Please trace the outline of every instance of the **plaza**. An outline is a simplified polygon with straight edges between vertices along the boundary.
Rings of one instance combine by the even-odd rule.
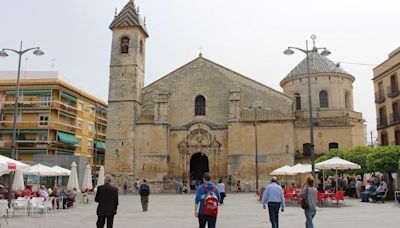
[[[140,197],[135,195],[120,196],[118,211],[114,221],[114,227],[167,228],[172,227],[191,228],[198,227],[197,219],[194,216],[194,195],[155,194],[157,195],[150,195],[150,200],[149,211],[145,213],[141,211],[140,201]],[[395,228],[400,224],[399,207],[394,205],[393,201],[388,201],[383,204],[363,203],[353,199],[346,199],[345,206],[339,207],[323,207],[318,210],[315,220],[316,227],[321,228],[325,228],[338,227],[342,228],[353,227],[372,228],[376,227],[389,228]],[[18,214],[8,219],[9,225],[6,227],[4,219],[0,220],[3,227],[22,228],[28,227],[33,228],[67,227],[71,228],[86,227],[95,227],[97,217],[96,212],[97,203],[92,201],[88,204],[83,204],[79,203],[71,209],[65,210],[56,210],[54,214],[29,216],[29,217]],[[224,228],[240,227],[253,228],[260,228],[271,227],[269,223],[267,210],[263,210],[253,193],[230,193],[227,197],[224,205],[220,206],[217,227]],[[298,206],[288,206],[283,213],[280,213],[280,227],[304,227],[305,220],[303,210]]]

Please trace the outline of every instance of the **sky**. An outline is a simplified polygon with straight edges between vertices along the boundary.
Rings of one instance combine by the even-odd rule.
[[[354,102],[355,110],[363,113],[369,132],[373,130],[376,137],[376,120],[373,85],[373,68],[387,59],[389,53],[400,46],[400,38],[398,12],[400,1],[392,0],[337,0],[333,1],[321,0],[281,0],[277,1],[259,0],[135,0],[135,5],[140,7],[140,15],[146,17],[147,27],[150,36],[146,44],[145,85],[149,84],[179,67],[196,58],[201,50],[204,57],[220,64],[280,91],[279,81],[306,56],[302,53],[297,53],[291,56],[286,56],[281,53],[289,46],[305,48],[305,42],[313,34],[317,35],[316,46],[328,48],[332,53],[328,58],[335,62],[341,62],[341,67],[353,75],[356,79],[353,85]],[[59,71],[68,82],[102,99],[107,100],[111,41],[111,32],[108,27],[114,16],[115,8],[119,12],[128,0],[0,0],[2,15],[0,22],[0,48],[9,48],[18,49],[22,39],[24,48],[40,46],[46,54],[40,57],[35,56],[30,53],[23,56],[22,69],[29,71]],[[17,70],[18,56],[10,54],[9,58],[0,58],[0,70]]]

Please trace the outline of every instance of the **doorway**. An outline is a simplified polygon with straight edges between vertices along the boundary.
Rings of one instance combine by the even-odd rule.
[[[199,152],[191,156],[190,163],[190,185],[191,189],[195,189],[197,185],[203,182],[202,179],[203,175],[205,172],[209,172],[209,163],[207,155],[203,153]]]

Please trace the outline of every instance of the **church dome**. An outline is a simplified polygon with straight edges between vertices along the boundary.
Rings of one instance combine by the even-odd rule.
[[[323,73],[330,74],[344,74],[348,75],[352,77],[351,75],[339,66],[327,58],[319,54],[318,51],[313,51],[309,54],[310,74],[325,74]],[[293,68],[287,76],[283,79],[281,83],[284,81],[297,77],[302,76],[306,76],[307,74],[307,58],[305,58],[294,68]]]

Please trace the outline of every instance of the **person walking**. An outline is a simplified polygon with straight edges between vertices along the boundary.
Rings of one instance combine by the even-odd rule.
[[[224,184],[222,179],[220,179],[218,184],[217,187],[220,193],[221,199],[220,198],[220,203],[221,205],[224,204],[224,199],[226,196],[225,188],[225,184]]]
[[[140,185],[139,192],[141,199],[141,203],[143,211],[143,212],[147,212],[148,210],[149,197],[150,193],[150,188],[148,184],[147,183],[146,179],[144,179],[142,184]]]
[[[316,214],[317,196],[317,190],[314,186],[314,178],[311,176],[307,176],[306,180],[306,184],[302,191],[296,195],[304,198],[307,205],[309,205],[304,208],[306,220],[306,228],[314,228],[313,219],[314,218]]]
[[[125,182],[123,187],[124,193],[124,195],[127,195],[128,191],[128,187],[127,182]]]
[[[139,188],[140,182],[139,184],[139,179],[136,179],[134,183],[134,190],[136,195],[140,194],[139,193]]]
[[[266,204],[268,205],[268,209],[270,221],[272,226],[272,228],[278,228],[279,226],[279,208],[284,213],[285,201],[282,188],[278,185],[276,177],[273,177],[270,184],[267,185],[264,191],[262,199],[262,203],[263,209],[266,209]]]
[[[112,228],[113,226],[113,221],[114,217],[117,212],[117,208],[119,203],[118,200],[118,190],[115,186],[111,185],[111,177],[110,175],[106,175],[105,180],[104,179],[105,184],[101,186],[98,187],[96,193],[95,200],[98,204],[97,211],[98,219],[96,223],[97,227],[98,228],[103,228],[105,224],[105,223],[107,219],[107,228]]]
[[[194,215],[198,218],[199,224],[199,228],[205,228],[207,223],[209,228],[215,228],[216,226],[218,207],[218,203],[220,200],[220,193],[216,185],[211,182],[211,175],[207,172],[203,174],[203,179],[204,183],[198,186],[196,195],[195,200]],[[213,205],[209,204],[213,202]]]

